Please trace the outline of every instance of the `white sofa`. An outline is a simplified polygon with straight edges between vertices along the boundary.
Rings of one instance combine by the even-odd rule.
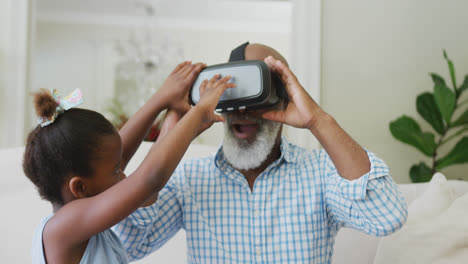
[[[24,175],[22,168],[22,157],[24,148],[0,149],[0,168],[3,175],[0,179],[3,190],[0,194],[0,207],[2,211],[0,230],[0,258],[2,263],[31,263],[30,250],[33,231],[40,220],[51,212],[51,207],[48,202],[41,200],[34,187]],[[373,263],[379,243],[381,238],[369,236],[350,229],[341,229],[336,239],[333,263]],[[148,257],[135,263],[167,263],[168,259],[172,263],[185,263],[185,231],[180,231],[177,235],[162,248]],[[400,184],[400,188],[409,203],[423,192],[428,184]],[[215,152],[217,147],[192,144],[184,158],[196,156],[204,156]],[[128,166],[127,173],[133,171],[146,154],[150,147],[150,143],[143,143]],[[449,181],[450,185],[454,188],[456,195],[460,196],[468,191],[468,182],[456,181]]]

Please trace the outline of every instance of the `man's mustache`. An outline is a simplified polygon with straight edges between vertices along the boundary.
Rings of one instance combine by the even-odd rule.
[[[261,124],[267,120],[264,119],[253,115],[247,114],[229,114],[224,117],[229,124],[233,122],[233,121],[244,120],[256,122],[257,124]]]

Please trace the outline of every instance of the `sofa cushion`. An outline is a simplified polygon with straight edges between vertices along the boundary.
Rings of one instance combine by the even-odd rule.
[[[418,224],[423,219],[432,218],[439,215],[449,207],[455,199],[454,189],[449,185],[445,176],[440,173],[436,173],[432,178],[427,188],[423,194],[418,197],[409,205],[408,212],[408,216],[407,220],[406,225]]]
[[[468,209],[468,192],[455,200],[455,192],[442,174],[435,174],[426,191],[409,206],[408,222],[401,230],[387,237],[382,238],[378,247],[374,263],[378,264],[395,263],[463,263],[468,259],[468,223]]]

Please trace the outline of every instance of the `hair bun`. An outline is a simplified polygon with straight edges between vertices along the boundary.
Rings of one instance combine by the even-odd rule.
[[[44,88],[41,88],[38,92],[34,93],[34,105],[36,113],[38,117],[47,118],[52,117],[54,114],[58,105],[54,98],[53,97],[50,91]]]

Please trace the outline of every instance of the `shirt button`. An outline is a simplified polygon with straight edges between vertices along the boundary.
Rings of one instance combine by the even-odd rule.
[[[254,212],[254,216],[257,217],[261,216],[260,215],[260,211],[259,210],[255,210]]]
[[[256,254],[259,255],[261,254],[261,248],[260,247],[256,247]]]

